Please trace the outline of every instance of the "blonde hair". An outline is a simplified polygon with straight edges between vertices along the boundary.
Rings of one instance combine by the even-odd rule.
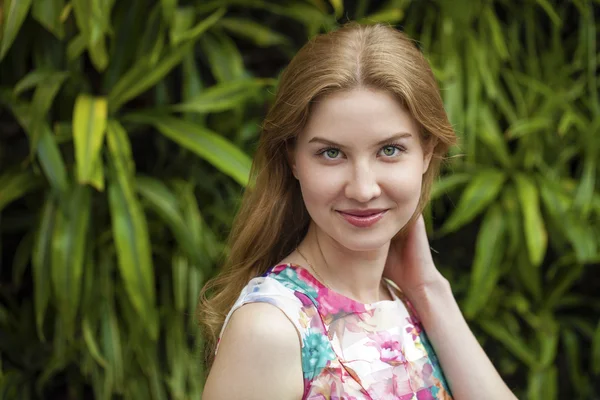
[[[287,149],[304,127],[309,117],[311,105],[315,100],[334,92],[362,87],[383,90],[394,94],[420,125],[422,144],[433,152],[431,163],[424,176],[419,204],[411,222],[422,212],[428,200],[431,186],[439,170],[440,164],[449,147],[455,143],[456,136],[446,114],[436,81],[427,61],[414,44],[405,34],[385,25],[366,26],[350,23],[333,32],[316,36],[300,49],[282,74],[276,98],[265,120],[251,170],[250,181],[254,183],[246,189],[228,240],[229,254],[219,276],[208,282],[201,292],[199,319],[206,329],[208,363],[212,362],[217,339],[227,314],[245,285],[254,277],[261,275],[294,250],[306,233],[311,218],[304,206],[298,182],[293,176],[287,157]]]

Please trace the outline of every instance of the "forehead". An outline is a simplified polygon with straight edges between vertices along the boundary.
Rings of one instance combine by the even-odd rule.
[[[348,91],[338,91],[314,102],[308,121],[301,135],[300,141],[309,141],[312,137],[317,136],[336,141],[346,141],[367,143],[376,142],[395,133],[402,132],[410,133],[416,137],[418,130],[418,124],[408,111],[394,95],[385,91],[365,88]]]

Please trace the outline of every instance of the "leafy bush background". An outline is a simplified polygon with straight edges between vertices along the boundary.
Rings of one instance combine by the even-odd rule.
[[[0,261],[0,399],[56,398],[199,399],[203,384],[202,339],[193,316],[199,288],[218,268],[224,241],[248,173],[261,122],[276,86],[278,73],[307,38],[349,20],[392,23],[409,32],[430,59],[440,83],[446,108],[461,140],[443,177],[437,182],[427,217],[438,266],[449,279],[469,322],[499,370],[520,399],[598,399],[600,366],[600,285],[598,157],[600,149],[600,105],[598,85],[598,0],[324,1],[225,0],[196,2],[180,0],[0,0]]]

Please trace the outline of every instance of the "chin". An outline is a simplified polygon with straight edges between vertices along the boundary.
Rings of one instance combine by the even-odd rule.
[[[358,230],[352,231],[345,227],[330,235],[335,240],[341,245],[349,250],[359,252],[364,252],[378,250],[389,243],[398,231],[399,230],[394,230],[390,231],[385,229],[370,231],[371,232]]]

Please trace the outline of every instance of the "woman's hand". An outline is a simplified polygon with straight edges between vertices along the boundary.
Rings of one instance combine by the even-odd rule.
[[[384,271],[384,277],[392,280],[410,299],[415,295],[422,291],[425,287],[435,283],[445,282],[445,280],[435,266],[432,257],[423,217],[420,215],[408,229],[404,238],[397,238],[391,242],[387,259]]]

